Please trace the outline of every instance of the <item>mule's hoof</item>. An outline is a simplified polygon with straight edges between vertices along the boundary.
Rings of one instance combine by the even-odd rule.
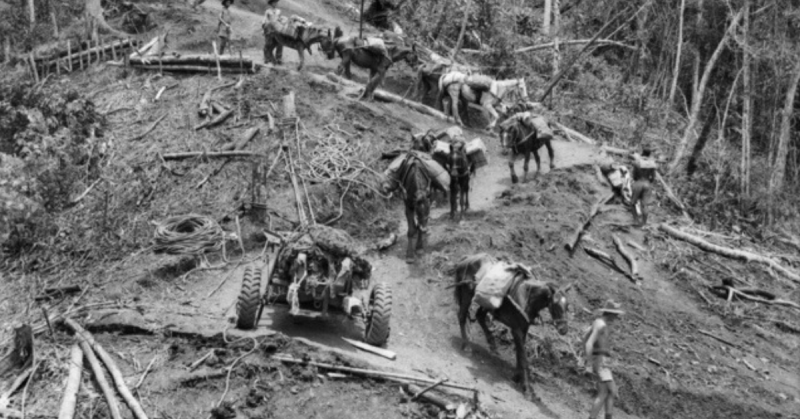
[[[552,163],[550,165],[550,169],[552,170],[556,169],[556,165]]]
[[[519,181],[518,177],[514,176],[512,176],[511,180],[513,185],[514,184],[520,183],[519,182]]]
[[[512,381],[515,383],[521,383],[522,377],[522,375],[518,373],[515,373],[512,377]]]

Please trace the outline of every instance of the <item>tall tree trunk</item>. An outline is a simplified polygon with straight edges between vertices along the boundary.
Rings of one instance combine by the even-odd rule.
[[[792,119],[798,82],[800,82],[800,59],[795,64],[791,78],[790,84],[787,89],[783,109],[781,115],[781,119],[780,134],[770,177],[769,181],[768,194],[770,198],[770,214],[773,209],[772,201],[775,194],[779,193],[783,187],[785,173],[786,161],[788,154],[789,142],[791,135]]]
[[[549,36],[550,34],[551,19],[552,7],[552,0],[545,0],[544,12],[543,17],[543,29],[544,35]]]
[[[744,41],[743,52],[742,74],[743,78],[743,86],[742,97],[743,101],[742,122],[742,145],[741,168],[740,201],[741,205],[745,203],[750,194],[751,145],[751,129],[752,117],[751,106],[750,61],[749,40],[750,10],[750,0],[745,0],[744,9],[743,36]]]
[[[687,175],[693,175],[697,168],[697,163],[708,140],[711,128],[712,128],[715,117],[714,112],[708,111],[705,120],[705,122],[701,130],[700,134],[687,164]],[[722,131],[724,127],[721,122],[721,125],[718,129]]]
[[[553,78],[560,72],[560,47],[559,43],[560,27],[560,0],[552,0],[552,30],[551,34],[553,38]]]
[[[683,39],[684,14],[685,8],[685,0],[681,0],[679,22],[677,49],[675,60],[675,64],[673,72],[673,76],[670,91],[668,98],[668,106],[673,106],[674,99],[677,86],[677,83],[680,70],[681,62]]]
[[[32,27],[35,25],[36,21],[34,0],[28,0],[29,15],[30,25]]]
[[[730,38],[734,28],[737,26],[743,15],[743,11],[741,9],[733,18],[724,35],[714,52],[706,64],[704,72],[693,98],[689,120],[683,136],[679,144],[669,168],[669,172],[672,173],[677,169],[687,149],[692,148],[694,140],[696,141],[694,133],[699,113],[701,109],[706,86],[709,81],[711,73],[718,59]]]
[[[456,45],[453,49],[450,59],[454,61],[463,44],[463,39],[465,34],[466,28],[470,14],[470,0],[465,0],[464,13],[459,34]]]

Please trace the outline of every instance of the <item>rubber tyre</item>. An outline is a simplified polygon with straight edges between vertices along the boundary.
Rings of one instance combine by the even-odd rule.
[[[258,323],[261,305],[260,293],[261,269],[249,265],[244,271],[241,290],[237,304],[237,319],[236,328],[243,330],[248,330],[255,329]]]
[[[365,342],[374,346],[384,346],[390,337],[390,324],[392,304],[392,296],[391,289],[387,284],[380,283],[375,285],[370,294],[370,304],[371,308],[369,317],[366,319],[364,338]]]

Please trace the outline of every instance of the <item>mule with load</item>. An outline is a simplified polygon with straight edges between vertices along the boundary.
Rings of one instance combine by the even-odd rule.
[[[488,315],[510,328],[514,343],[516,355],[516,370],[514,381],[520,383],[526,395],[533,395],[533,390],[529,380],[529,365],[525,348],[529,327],[538,316],[540,311],[547,308],[553,323],[559,334],[564,335],[568,333],[568,307],[567,294],[572,284],[560,287],[552,283],[539,281],[528,266],[517,263],[509,263],[501,261],[484,253],[464,257],[454,267],[455,284],[454,293],[458,307],[458,319],[463,341],[462,349],[470,351],[470,340],[467,322],[471,305],[475,301],[478,305],[475,317],[482,329],[492,352],[497,353],[497,346],[487,323]]]

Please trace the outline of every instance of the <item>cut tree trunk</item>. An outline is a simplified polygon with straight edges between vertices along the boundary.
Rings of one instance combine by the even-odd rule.
[[[189,152],[171,153],[163,154],[162,156],[164,160],[182,160],[202,157],[203,158],[221,158],[244,157],[266,157],[266,155],[259,153],[247,151],[229,151],[207,152],[200,151],[202,152]]]
[[[382,101],[396,103],[404,105],[418,112],[450,122],[454,122],[453,118],[448,116],[437,110],[417,102],[404,99],[400,96],[377,88],[374,92],[375,98]],[[327,73],[326,77],[330,80],[339,84],[347,86],[363,88],[363,85],[343,78],[331,73]]]
[[[770,258],[750,252],[721,246],[708,242],[699,237],[687,233],[665,224],[661,224],[659,228],[668,234],[676,238],[692,244],[704,250],[718,254],[729,258],[743,260],[747,262],[756,262],[764,264],[781,273],[793,282],[800,283],[800,275],[786,268],[774,260]]]
[[[85,330],[76,322],[70,318],[66,318],[64,321],[66,325],[72,329],[75,333],[76,338],[87,343],[93,349],[97,355],[103,362],[108,370],[116,386],[117,390],[131,410],[136,419],[147,419],[147,416],[139,403],[131,393],[126,384],[122,374],[111,357],[105,350],[105,349],[96,342],[91,334]]]
[[[580,223],[569,237],[565,243],[565,247],[571,254],[576,249],[585,231],[591,223],[593,218],[597,215],[601,207],[610,201],[614,198],[614,194],[612,193],[600,197],[592,206],[585,220]]]
[[[635,50],[636,47],[621,42],[608,39],[598,39],[594,41],[594,45],[601,46],[615,46],[626,49]],[[519,48],[513,51],[516,53],[520,53],[531,52],[550,49],[554,47],[553,41],[548,43]],[[567,46],[584,45],[592,41],[589,39],[581,39],[579,40],[574,40],[560,41],[559,46]],[[469,50],[469,52],[478,53],[485,53],[488,51],[478,50]],[[467,50],[463,51],[467,53]]]
[[[634,278],[639,278],[638,267],[635,258],[625,247],[621,240],[616,235],[612,235],[612,238],[616,247],[618,251],[626,260],[630,264],[631,273]]]
[[[83,352],[78,342],[72,346],[69,368],[69,373],[58,417],[58,419],[73,419],[76,408],[77,395],[80,385],[83,366]]]
[[[693,142],[696,141],[695,134],[695,128],[702,106],[704,94],[712,72],[718,59],[728,42],[734,29],[738,24],[743,14],[743,10],[740,10],[733,18],[718,46],[706,64],[703,74],[696,91],[692,98],[692,104],[688,123],[669,168],[669,172],[672,173],[678,168],[686,150],[694,146]]]
[[[110,386],[101,365],[92,349],[85,340],[79,343],[86,358],[90,365],[95,378],[98,385],[101,389],[104,395],[112,419],[120,419],[122,418],[117,399],[114,392]]]
[[[742,135],[742,151],[740,172],[741,174],[740,193],[740,201],[743,205],[748,199],[741,199],[749,197],[750,189],[751,149],[750,151],[752,114],[751,108],[752,104],[751,94],[750,69],[749,35],[750,17],[750,0],[745,0],[744,9],[744,18],[742,36],[744,44],[743,51],[742,71],[743,77],[742,99],[743,103],[742,108],[742,119],[741,123]]]

